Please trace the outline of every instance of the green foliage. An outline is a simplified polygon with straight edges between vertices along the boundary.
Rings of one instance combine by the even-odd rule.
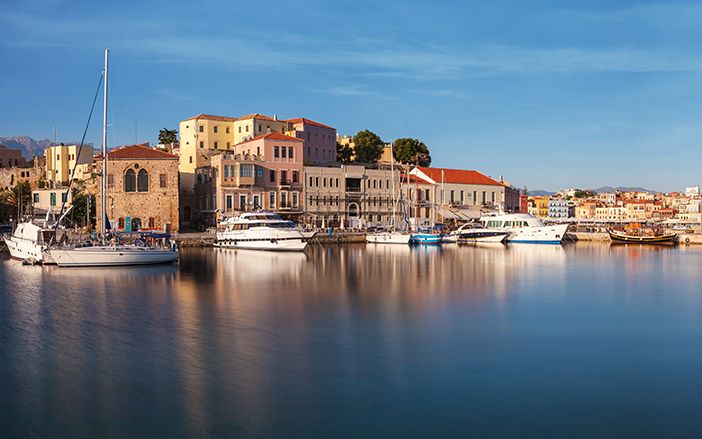
[[[92,196],[89,203],[88,200],[89,195],[83,192],[74,191],[73,198],[73,208],[70,214],[72,221],[76,224],[83,226],[88,225],[92,226],[96,221],[96,200]],[[90,204],[90,211],[88,214],[88,204]]]
[[[0,223],[7,223],[11,218],[17,221],[17,219],[32,212],[32,191],[28,182],[20,182],[11,189],[0,192]]]
[[[158,140],[159,138],[159,143],[164,144],[172,144],[176,143],[177,139],[177,130],[170,130],[165,127],[159,131]]]
[[[354,149],[355,159],[354,161],[358,163],[377,163],[382,156],[384,144],[381,138],[374,133],[368,130],[364,130],[359,132],[355,137],[354,141],[355,145]]]
[[[339,142],[336,143],[337,155],[336,161],[343,164],[347,164],[351,163],[354,152],[352,148],[348,145],[341,145]]]
[[[595,195],[595,193],[593,191],[589,190],[576,190],[574,195],[576,199],[577,198],[585,198],[590,197]]]
[[[393,153],[395,160],[403,164],[410,164],[422,166],[430,166],[431,162],[431,156],[428,148],[424,143],[417,139],[407,138],[398,138],[393,145]]]

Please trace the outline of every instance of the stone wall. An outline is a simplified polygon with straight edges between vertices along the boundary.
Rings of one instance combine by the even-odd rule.
[[[13,167],[9,168],[0,168],[0,190],[9,190],[20,182],[28,182],[33,190],[38,187],[38,183],[42,176],[42,171],[38,168],[28,168]]]
[[[108,183],[112,180],[112,184],[107,187],[107,214],[114,230],[123,231],[127,229],[126,218],[132,221],[136,218],[141,219],[141,225],[143,229],[151,228],[159,230],[167,229],[174,232],[179,230],[179,222],[178,159],[111,159],[108,164]],[[125,174],[130,169],[134,170],[136,174],[143,169],[148,173],[148,190],[143,192],[125,192]],[[97,212],[98,230],[101,230],[101,216],[102,202],[100,193],[101,178],[98,178]],[[160,178],[161,174],[165,175],[165,187],[161,187]],[[153,218],[153,228],[149,224],[149,218]]]

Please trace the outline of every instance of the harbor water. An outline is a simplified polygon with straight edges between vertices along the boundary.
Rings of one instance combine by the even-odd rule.
[[[0,260],[0,428],[3,437],[364,437],[657,437],[702,438],[702,247],[667,248],[580,243],[566,246],[537,245],[416,247],[371,245],[317,246],[299,254],[184,248],[180,264],[137,268],[77,269],[23,266],[14,260]]]

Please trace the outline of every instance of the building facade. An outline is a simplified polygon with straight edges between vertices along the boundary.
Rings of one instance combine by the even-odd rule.
[[[289,129],[286,134],[303,140],[303,163],[316,164],[335,162],[337,153],[336,148],[336,129],[318,122],[309,119],[301,118],[288,119]]]
[[[21,167],[26,166],[26,162],[22,154],[21,150],[17,149],[13,149],[9,148],[5,145],[0,144],[0,168]]]
[[[548,218],[555,219],[564,219],[571,218],[575,217],[575,206],[573,202],[568,200],[562,199],[550,199],[548,203]]]
[[[72,191],[68,190],[65,188],[45,188],[41,189],[36,189],[32,191],[32,204],[35,214],[39,212],[46,212],[50,210],[57,213],[61,208],[61,207],[64,202],[67,209],[72,203]]]
[[[46,172],[45,177],[50,186],[60,186],[67,185],[72,175],[75,180],[82,180],[86,177],[86,173],[93,161],[93,156],[94,152],[92,147],[85,145],[68,145],[61,144],[45,148],[45,162]],[[75,175],[73,172],[75,166]]]
[[[106,211],[113,231],[133,232],[139,230],[152,230],[177,231],[179,227],[178,157],[168,153],[141,145],[132,145],[114,149],[108,153]],[[96,202],[98,230],[102,227],[101,209],[103,201],[98,191]],[[102,177],[98,177],[98,188],[102,183]]]

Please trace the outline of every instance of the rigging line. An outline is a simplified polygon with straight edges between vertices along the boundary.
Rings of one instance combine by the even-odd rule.
[[[86,124],[81,140],[69,182],[65,194],[65,199],[63,196],[61,207],[59,214],[59,221],[63,214],[73,180],[82,151],[83,146],[94,110],[95,105],[98,97],[105,73],[103,71],[100,76],[98,84],[89,115]],[[58,219],[54,225],[52,236],[50,240],[50,244],[54,241],[58,226]]]

